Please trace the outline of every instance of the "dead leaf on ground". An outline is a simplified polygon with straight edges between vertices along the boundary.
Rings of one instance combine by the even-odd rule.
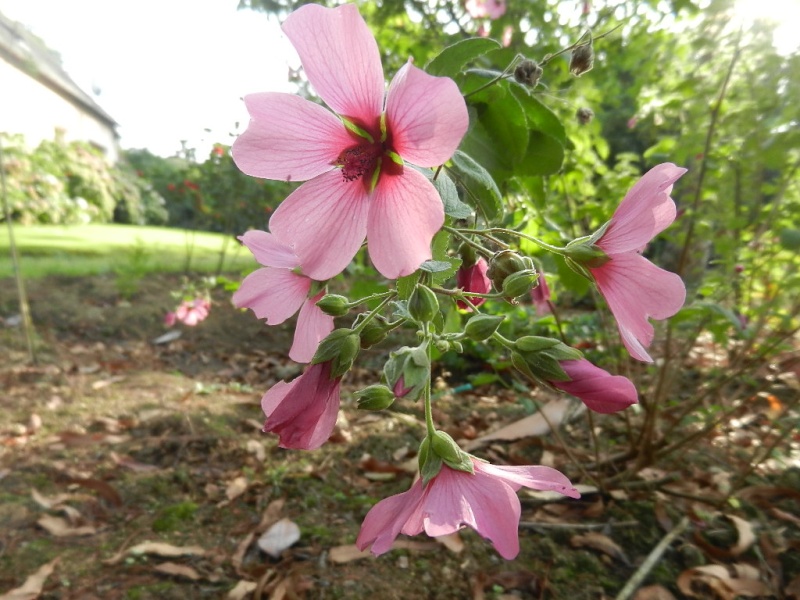
[[[437,537],[434,539],[453,553],[458,554],[462,552],[464,548],[464,543],[458,531],[451,534]]]
[[[56,559],[42,566],[34,573],[27,577],[23,585],[4,594],[0,595],[0,600],[34,600],[39,597],[42,592],[45,583],[47,579],[53,572],[61,557],[57,557]]]
[[[87,478],[83,479],[79,478],[72,478],[70,483],[95,491],[101,497],[115,507],[120,507],[123,503],[121,496],[111,485],[104,481],[95,479]]]
[[[573,535],[570,542],[573,547],[580,548],[587,547],[601,552],[621,562],[626,565],[631,565],[622,548],[610,538],[602,533],[590,531],[584,534]]]
[[[49,533],[57,537],[72,537],[93,535],[97,532],[94,527],[86,525],[77,527],[74,527],[68,523],[68,521],[62,518],[49,515],[43,515],[36,523],[43,528]]]
[[[144,542],[128,549],[128,553],[133,554],[153,554],[164,557],[173,557],[189,555],[198,556],[204,555],[206,551],[202,547],[196,546],[174,546],[170,544],[159,542]]]
[[[138,462],[126,455],[119,455],[112,451],[109,455],[113,462],[118,466],[123,467],[135,472],[149,472],[158,471],[160,468],[154,465],[146,464]]]
[[[770,595],[770,589],[759,580],[759,570],[752,566],[742,563],[728,565],[706,565],[686,570],[680,574],[677,580],[677,585],[680,591],[689,598],[695,598],[705,600],[735,600],[738,596],[753,597],[758,597]]]
[[[301,535],[299,526],[288,518],[284,518],[272,525],[258,540],[258,545],[260,549],[272,557],[278,559],[284,551],[290,547],[300,539]]]
[[[201,577],[196,570],[188,566],[170,562],[166,562],[157,565],[153,568],[158,572],[167,575],[180,577],[195,581],[199,580]]]
[[[244,600],[252,592],[256,589],[257,585],[255,582],[243,580],[240,580],[233,589],[231,589],[226,597],[229,600]]]
[[[332,563],[342,564],[366,558],[373,557],[369,549],[362,551],[358,549],[354,544],[333,547],[329,551],[328,558]]]
[[[674,595],[661,585],[651,585],[639,589],[633,598],[633,600],[675,600]]]
[[[257,535],[259,535],[279,519],[281,513],[285,502],[282,498],[271,502],[264,511],[262,518],[258,526],[252,531],[246,535],[244,539],[240,542],[231,558],[231,562],[237,574],[243,576],[247,575],[241,569],[241,567],[248,549]]]
[[[515,440],[526,437],[541,436],[550,432],[550,423],[556,428],[562,423],[572,402],[568,397],[552,400],[543,406],[541,411],[510,424],[500,429],[478,438],[464,445],[466,451],[472,450],[490,441],[498,440],[507,441]]]
[[[50,497],[43,495],[34,488],[31,488],[31,497],[38,505],[45,509],[49,510],[56,506],[57,506],[68,500],[70,496],[67,494],[60,494]]]
[[[227,499],[220,502],[216,505],[219,508],[226,506],[232,501],[243,494],[248,489],[248,480],[244,477],[238,476],[227,485],[225,494]]]

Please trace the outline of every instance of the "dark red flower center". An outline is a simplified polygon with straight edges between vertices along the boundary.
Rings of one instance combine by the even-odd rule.
[[[345,181],[353,181],[365,175],[370,179],[377,164],[378,159],[384,151],[380,144],[363,144],[348,148],[341,153],[337,160],[337,165],[342,167],[343,177]]]

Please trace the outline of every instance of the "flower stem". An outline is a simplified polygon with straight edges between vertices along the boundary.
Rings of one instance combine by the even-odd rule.
[[[458,229],[446,228],[447,230],[457,234],[472,234],[481,236],[494,241],[492,234],[502,234],[527,240],[548,251],[562,256],[566,254],[565,248],[552,245],[532,236],[514,230],[503,228],[492,228],[484,230]]]
[[[470,92],[464,95],[465,99],[490,87],[506,77],[515,66],[520,59],[524,58],[521,54],[517,54],[502,73],[485,84]]]
[[[430,367],[424,391],[424,405],[426,428],[428,436],[433,436],[436,430],[432,415],[431,374]],[[430,341],[430,330],[429,332],[430,323],[425,323],[426,333],[426,351],[429,365],[431,364],[432,352]]]
[[[365,318],[353,331],[360,334],[369,322],[378,315],[393,298],[397,295],[397,291],[390,291],[377,308],[371,311]],[[377,297],[383,294],[378,294]]]

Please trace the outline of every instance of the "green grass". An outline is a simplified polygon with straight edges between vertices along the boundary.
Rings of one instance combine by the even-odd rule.
[[[214,273],[226,238],[220,234],[157,227],[105,224],[68,226],[56,225],[14,226],[14,236],[21,261],[23,275],[27,278],[38,278],[50,275],[82,276],[109,273],[123,273],[134,271],[138,274],[180,272],[186,269],[188,252],[192,253],[189,272]],[[256,266],[252,255],[235,240],[229,239],[224,266],[225,271],[238,271]],[[0,279],[13,276],[7,225],[0,226]]]

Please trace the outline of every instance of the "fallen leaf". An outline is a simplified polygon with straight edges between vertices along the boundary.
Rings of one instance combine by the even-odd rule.
[[[442,536],[438,536],[434,539],[453,553],[458,554],[462,552],[464,548],[464,544],[463,540],[457,531],[451,534]]]
[[[131,554],[153,554],[165,557],[174,557],[188,555],[192,555],[201,556],[205,554],[205,550],[198,546],[189,546],[181,547],[159,542],[145,542],[132,547],[127,551]]]
[[[351,544],[352,545],[344,545],[331,548],[328,555],[328,559],[333,563],[342,564],[366,558],[375,557],[371,553],[369,549],[363,551],[359,550],[356,546]]]
[[[266,553],[274,558],[279,558],[283,551],[290,547],[301,538],[301,534],[299,526],[288,518],[284,518],[272,525],[257,541],[259,548]]]
[[[229,600],[243,600],[252,592],[256,589],[257,585],[255,582],[240,580],[233,589],[231,589],[226,597]]]
[[[43,528],[49,533],[57,537],[73,537],[80,536],[93,535],[97,532],[95,528],[87,525],[78,527],[73,527],[64,518],[48,515],[44,515],[36,523]]]
[[[541,411],[510,424],[500,429],[478,438],[464,445],[464,451],[470,451],[490,441],[498,440],[507,441],[515,440],[526,437],[542,436],[550,432],[550,424],[557,428],[566,417],[569,408],[572,403],[571,399],[564,397],[550,401],[542,407]]]
[[[242,495],[246,491],[248,487],[248,483],[245,477],[240,476],[236,478],[231,482],[228,485],[225,492],[228,499],[230,501]]]
[[[181,577],[195,581],[199,580],[201,578],[197,571],[191,567],[170,562],[166,562],[156,565],[154,568],[157,572],[168,575]]]
[[[52,497],[47,497],[40,493],[35,488],[31,488],[31,497],[38,505],[45,509],[49,510],[56,506],[61,504],[70,498],[68,494],[58,494]]]
[[[135,472],[151,472],[160,470],[157,466],[148,464],[140,463],[125,455],[119,455],[112,451],[109,455],[113,462],[117,465],[131,470]]]
[[[263,462],[266,458],[266,452],[263,444],[258,440],[251,439],[247,442],[246,446],[246,450],[250,453],[255,455],[256,460]]]
[[[589,531],[585,534],[574,535],[570,540],[572,546],[578,548],[588,547],[601,552],[621,562],[626,565],[631,565],[622,548],[610,538],[602,533]]]
[[[675,597],[665,587],[658,585],[651,585],[639,589],[633,598],[633,600],[675,600]]]
[[[119,494],[111,485],[104,481],[95,479],[85,478],[74,478],[70,480],[70,484],[75,484],[97,492],[99,496],[114,506],[118,507],[123,504],[122,498]]]
[[[739,563],[731,565],[706,565],[686,570],[679,575],[677,582],[679,590],[688,597],[706,600],[734,600],[739,596],[754,597],[769,596],[770,592],[769,588],[759,580],[759,571],[750,565]],[[709,591],[715,594],[709,596]]]
[[[722,515],[727,519],[733,523],[736,528],[738,536],[737,542],[730,550],[732,556],[737,557],[746,551],[752,546],[756,539],[753,528],[751,523],[734,515]]]
[[[0,596],[0,600],[33,600],[39,597],[42,592],[45,583],[47,579],[53,572],[61,557],[57,557],[56,559],[42,566],[34,573],[27,578],[21,587],[12,590]]]

